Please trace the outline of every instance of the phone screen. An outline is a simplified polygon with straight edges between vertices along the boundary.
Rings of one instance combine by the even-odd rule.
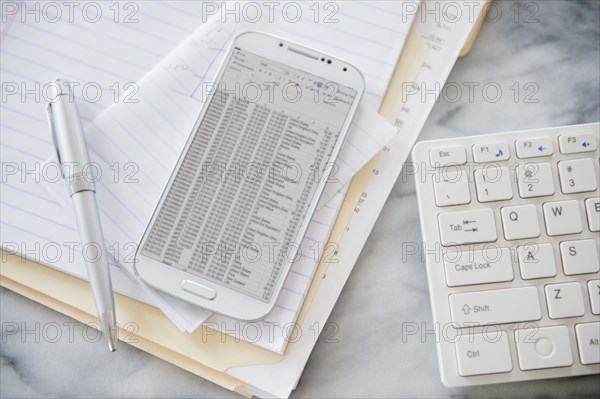
[[[355,90],[236,47],[226,64],[220,82],[202,87],[214,93],[197,129],[189,142],[144,238],[141,253],[148,257],[265,302],[270,301],[285,266],[299,256],[297,237],[326,170],[335,171],[335,166],[327,164],[357,94]]]

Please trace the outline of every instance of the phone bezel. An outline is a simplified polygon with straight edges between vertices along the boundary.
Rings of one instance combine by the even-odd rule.
[[[269,302],[263,302],[248,295],[228,288],[211,281],[142,255],[141,251],[149,230],[154,222],[174,179],[175,173],[179,168],[212,99],[210,94],[206,99],[182,152],[140,241],[135,256],[135,271],[146,283],[164,292],[207,309],[239,320],[252,321],[262,319],[271,312],[281,291],[293,262],[285,262],[280,277]],[[361,73],[349,63],[295,43],[269,34],[258,32],[243,32],[234,39],[225,55],[214,82],[220,82],[226,66],[236,47],[243,49],[271,60],[289,65],[322,78],[355,89],[357,94],[351,106],[334,149],[328,162],[334,162],[337,158],[364,90],[365,82]],[[326,184],[321,178],[295,242],[299,243],[304,236]],[[184,280],[189,280],[216,291],[216,298],[208,300],[184,290],[181,286]]]

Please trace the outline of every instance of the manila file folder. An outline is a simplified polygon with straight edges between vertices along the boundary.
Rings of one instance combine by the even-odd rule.
[[[158,309],[123,295],[114,294],[119,320],[134,321],[139,329],[128,343],[186,370],[245,396],[260,395],[287,397],[294,387],[315,343],[312,337],[290,341],[283,356],[203,326],[189,334],[180,332]],[[0,285],[84,323],[95,325],[97,318],[91,292],[87,282],[16,255],[2,251],[2,261],[0,269]],[[297,320],[300,330],[308,331],[310,326],[317,322],[322,326],[326,321],[354,265],[330,265],[322,261],[318,267]],[[427,55],[428,45],[412,27],[381,106],[380,113],[392,123],[402,108],[403,82],[414,82]],[[328,241],[339,243],[347,223],[366,183],[373,164],[373,160],[363,167],[353,179]],[[295,369],[296,380],[290,383],[290,377],[278,379],[278,374]],[[121,329],[119,337],[126,337],[131,332]],[[478,29],[475,29],[467,44],[472,43]],[[340,247],[340,251],[353,249]]]

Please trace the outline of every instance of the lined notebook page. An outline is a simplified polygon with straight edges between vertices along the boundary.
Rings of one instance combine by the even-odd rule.
[[[117,256],[126,270],[131,270],[132,243],[137,243],[181,149],[201,104],[201,93],[195,89],[203,79],[208,79],[215,73],[224,50],[235,32],[227,30],[227,25],[216,24],[183,44],[182,51],[163,61],[160,67],[139,83],[139,103],[115,104],[89,127],[87,131],[93,161],[98,162],[109,178],[98,183],[98,197],[103,225],[108,242],[121,250]],[[358,66],[365,73],[368,93],[358,115],[339,163],[347,166],[347,173],[340,170],[338,187],[330,188],[319,210],[302,245],[305,256],[295,263],[275,311],[261,324],[265,329],[280,328],[273,341],[265,333],[257,344],[279,352],[285,348],[286,334],[281,327],[295,320],[314,271],[316,264],[343,195],[339,189],[395,132],[371,109],[366,108],[367,104],[378,102],[386,86],[368,77],[389,76],[400,51],[410,21],[404,23],[398,14],[403,8],[397,3],[380,3],[379,7],[390,8],[393,12],[379,11],[379,17],[367,18],[378,22],[360,33],[365,37],[361,46],[357,46],[357,32],[348,30],[339,47],[328,51],[343,57],[342,52],[348,52],[346,59]],[[33,215],[28,228],[22,234],[30,242],[35,242],[36,237],[26,235],[36,231],[40,223],[48,225],[48,235],[59,225],[73,232],[75,222],[67,204],[64,208],[65,219],[57,220],[54,211],[43,212]],[[373,41],[377,39],[382,43],[391,43],[389,30],[383,38],[378,30],[390,19],[394,19],[399,46],[385,57],[368,55],[374,51]],[[177,325],[187,330],[194,328],[207,317],[200,309],[177,304],[176,309],[185,321]],[[373,4],[352,4],[352,9],[340,10],[338,27],[342,24],[342,14],[355,20],[373,14]],[[319,40],[332,28],[328,25],[320,30],[318,24],[305,32],[301,28],[297,35],[309,33]],[[64,183],[50,184],[57,198],[65,197]],[[280,35],[292,36],[293,32],[281,32],[278,26],[272,25],[264,29]],[[312,43],[306,37],[295,40],[320,48],[331,43]],[[53,265],[62,269],[70,270],[74,267],[69,263]],[[236,323],[222,318],[214,318],[211,323]],[[16,236],[16,220],[8,234],[2,237]],[[45,122],[41,116],[35,123],[46,129]],[[387,67],[379,62],[380,57],[390,61]],[[88,121],[83,109],[93,107],[81,104],[82,114]],[[223,324],[223,329],[231,331],[228,324]],[[115,179],[114,164],[119,173]],[[42,193],[37,196],[48,197]]]

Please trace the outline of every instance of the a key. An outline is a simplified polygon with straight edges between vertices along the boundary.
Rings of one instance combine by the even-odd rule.
[[[449,165],[462,165],[466,163],[466,151],[464,146],[452,146],[446,147],[432,149],[429,151],[430,161],[432,167],[441,167]]]
[[[600,198],[590,198],[586,199],[585,203],[587,216],[588,224],[590,231],[595,232],[600,231]]]
[[[552,195],[555,193],[551,167],[549,163],[528,163],[517,166],[517,176],[519,193],[522,198],[528,198]]]
[[[585,312],[584,304],[581,286],[578,282],[570,282],[568,283],[554,284],[546,285],[545,290],[549,316],[554,319],[583,316]]]
[[[592,280],[588,282],[587,286],[588,288],[588,292],[590,303],[592,313],[597,315],[600,314],[600,280]]]
[[[462,171],[453,171],[451,172],[442,172],[434,181],[434,188],[436,203],[438,207],[454,205],[465,204],[470,203],[469,183],[467,174]]]
[[[522,279],[533,279],[551,277],[555,276],[557,273],[554,254],[554,250],[552,244],[548,243],[544,243],[540,244],[529,244],[517,247],[517,252]]]
[[[596,364],[600,363],[600,322],[594,322],[590,323],[576,324],[576,332],[578,344],[578,347],[581,363],[586,365],[591,364]]]
[[[511,180],[509,170],[507,167],[486,167],[486,168],[475,170],[475,180],[478,200],[481,202],[487,202],[505,200],[511,199],[513,197]]]
[[[497,240],[496,226],[492,209],[487,208],[474,210],[443,213],[438,216],[438,220],[441,240],[443,246],[490,242]]]
[[[529,204],[531,205],[524,205],[504,207],[501,209],[502,221],[504,231],[504,235],[507,240],[513,240],[538,237],[540,234],[539,222],[535,205]]]
[[[553,154],[553,144],[551,139],[547,137],[540,137],[536,138],[524,139],[517,140],[515,144],[517,155],[517,157],[522,158],[532,158],[537,157],[548,156]]]
[[[510,250],[507,248],[488,248],[472,250],[449,251],[444,254],[444,264],[446,272],[447,286],[457,286],[498,282],[510,281],[514,278]]]
[[[495,144],[473,145],[472,149],[473,157],[474,161],[478,163],[484,163],[496,161],[502,161],[510,159],[510,154],[509,145],[505,143],[497,143]]]
[[[515,337],[517,348],[520,369],[525,370],[530,370],[569,366],[573,364],[573,359],[569,335],[569,331],[567,326],[554,326],[547,327],[520,329],[515,332]]]
[[[547,234],[551,236],[581,233],[582,229],[582,223],[578,201],[574,200],[567,200],[569,201],[549,202],[544,204],[543,209]]]
[[[567,275],[573,275],[591,273],[597,273],[600,269],[597,245],[593,239],[582,239],[584,240],[565,241],[560,243],[560,250],[564,273]]]
[[[558,163],[558,168],[562,192],[566,194],[577,193],[582,192],[595,191],[597,187],[597,179],[594,167],[594,161],[588,157],[584,159],[579,159],[562,161]]]
[[[508,372],[512,370],[512,363],[509,346],[508,335],[505,331],[500,331],[496,332],[471,334],[461,335],[455,343],[455,347],[459,373],[462,376],[467,376]]]
[[[591,133],[582,133],[584,134],[561,135],[559,138],[559,145],[561,153],[565,154],[569,154],[586,152],[595,151],[597,147],[597,139],[595,135]]]
[[[449,299],[452,321],[462,326],[511,323],[524,321],[537,320],[541,319],[541,310],[537,288],[533,286],[461,293],[449,295]]]

